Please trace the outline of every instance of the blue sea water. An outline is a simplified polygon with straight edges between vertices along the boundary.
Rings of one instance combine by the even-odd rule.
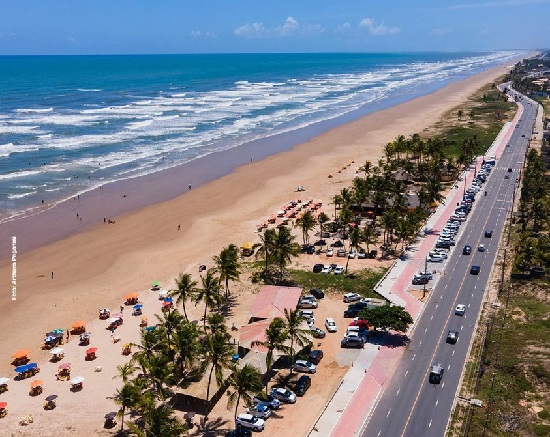
[[[3,221],[36,207],[43,200],[55,203],[108,183],[155,172],[259,139],[295,131],[349,114],[358,114],[429,92],[450,82],[462,79],[521,56],[522,52],[501,51],[488,53],[328,54],[227,54],[205,55],[83,56],[0,56],[0,211]]]

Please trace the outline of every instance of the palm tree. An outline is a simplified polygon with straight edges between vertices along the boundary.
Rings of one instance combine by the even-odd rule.
[[[256,393],[260,391],[263,385],[260,372],[250,364],[246,364],[241,368],[232,365],[232,373],[228,380],[229,385],[233,390],[228,392],[228,408],[235,404],[234,420],[236,424],[237,413],[241,398],[246,402],[244,403],[248,405],[252,404],[252,400],[251,393]]]
[[[310,209],[309,209],[304,212],[304,214],[296,220],[296,227],[300,228],[302,232],[303,240],[304,244],[309,243],[309,232],[314,229],[317,223],[317,220]]]
[[[176,297],[176,303],[182,303],[183,311],[186,320],[188,320],[185,304],[188,299],[192,301],[197,291],[197,282],[192,280],[191,275],[186,273],[181,273],[176,280],[177,290],[171,290],[169,294],[172,297]]]
[[[138,368],[139,367],[133,365],[131,362],[127,362],[126,364],[120,365],[117,366],[118,375],[114,375],[113,379],[117,378],[121,378],[124,384],[126,384],[130,379],[130,378],[135,372]]]
[[[166,333],[166,338],[170,341],[172,337],[174,332],[177,328],[179,326],[187,320],[175,309],[171,311],[163,311],[162,316],[156,315],[156,317],[160,323],[162,331]]]
[[[239,254],[237,246],[231,243],[228,247],[223,248],[219,255],[213,257],[213,259],[216,265],[217,271],[219,275],[220,285],[221,281],[225,281],[225,297],[227,301],[229,294],[229,280],[238,281],[240,273],[239,268]]]
[[[275,229],[266,229],[260,237],[261,241],[261,245],[257,253],[259,254],[262,253],[265,255],[265,268],[264,273],[267,274],[268,266],[269,259],[272,253],[272,249],[274,244],[275,236],[276,234]]]
[[[280,272],[280,281],[282,281],[284,268],[290,261],[292,256],[297,256],[300,250],[299,245],[294,240],[295,238],[287,227],[283,226],[275,232],[272,250],[273,258],[278,261]]]
[[[295,343],[303,347],[311,343],[311,331],[307,330],[301,328],[302,324],[306,319],[300,315],[299,310],[288,310],[286,307],[284,310],[286,327],[291,343],[289,350],[291,360],[291,374],[292,372],[292,367],[294,363],[294,343]]]
[[[232,356],[234,352],[234,348],[229,342],[226,336],[219,333],[213,333],[207,335],[205,338],[205,354],[206,364],[211,365],[208,380],[206,400],[210,409],[210,388],[213,374],[215,375],[216,381],[219,387],[223,382],[223,370],[229,367],[232,361]]]
[[[252,342],[252,346],[262,346],[267,349],[266,360],[266,368],[267,366],[266,374],[269,374],[273,365],[273,355],[275,350],[285,351],[288,349],[285,344],[289,337],[285,322],[282,318],[278,317],[273,319],[269,326],[265,332],[266,341],[256,341]],[[266,384],[266,394],[268,389],[268,384]]]
[[[362,236],[362,241],[364,241],[367,246],[367,252],[371,252],[369,246],[372,244],[376,244],[377,240],[376,235],[376,231],[374,227],[375,226],[366,226],[362,231],[363,235]]]
[[[203,300],[205,304],[203,319],[203,326],[206,332],[206,326],[207,312],[208,308],[212,309],[221,305],[220,284],[219,278],[215,277],[215,269],[209,269],[206,274],[206,276],[201,276],[202,288],[198,290],[195,298],[196,304]]]
[[[139,350],[132,354],[131,362],[139,364],[143,372],[146,373],[149,362],[152,360],[156,353],[162,349],[162,333],[156,330],[150,331],[143,330],[141,333],[141,339],[140,343],[133,343],[131,344]]]
[[[201,347],[199,340],[199,329],[195,324],[188,322],[183,322],[175,331],[172,340],[175,352],[174,361],[177,367],[179,376],[184,379],[194,370],[198,358],[200,357]]]
[[[141,392],[137,386],[131,383],[125,383],[120,390],[116,388],[116,393],[114,397],[108,398],[113,400],[116,404],[120,406],[117,415],[121,420],[121,425],[120,432],[122,432],[124,428],[124,420],[125,414],[127,409],[134,407],[138,402],[141,396]]]
[[[128,424],[130,434],[140,437],[180,437],[187,431],[187,427],[174,416],[174,412],[172,408],[165,404],[157,406],[152,402],[145,411],[143,416],[144,422],[142,427],[132,423]]]

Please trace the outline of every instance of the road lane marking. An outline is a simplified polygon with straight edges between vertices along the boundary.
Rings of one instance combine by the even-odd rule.
[[[430,420],[429,424],[429,428],[430,426],[431,428],[432,420]]]
[[[450,363],[448,366],[448,372],[450,369]]]
[[[380,430],[377,435],[377,437],[380,436],[381,432],[381,430]]]
[[[455,350],[452,351],[452,356],[454,356],[455,352]]]
[[[405,374],[405,376],[407,376],[409,372],[408,369]]]
[[[398,396],[400,392],[400,388],[399,388],[396,393],[396,396]]]
[[[433,313],[430,318],[430,320],[433,320]]]
[[[425,332],[427,332],[427,328],[425,328]]]
[[[391,412],[391,407],[388,411],[387,416],[388,417],[389,416]]]
[[[436,400],[435,405],[436,407],[438,404],[438,400]]]

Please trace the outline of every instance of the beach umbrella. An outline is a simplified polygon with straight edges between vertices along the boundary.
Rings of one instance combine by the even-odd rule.
[[[163,302],[163,307],[168,307],[172,305],[172,302],[168,301],[164,301],[166,302]]]
[[[44,338],[44,342],[48,343],[56,340],[56,337],[54,336],[49,336]]]
[[[137,304],[133,306],[133,309],[141,309],[143,306],[143,304]]]
[[[64,351],[64,349],[60,347],[57,347],[53,349],[48,352],[53,355],[57,355],[63,353]]]
[[[32,381],[30,385],[32,389],[33,388],[38,387],[43,385],[43,380],[36,380]]]
[[[17,359],[21,359],[27,357],[27,356],[30,352],[30,350],[19,350],[13,354],[12,357],[12,358]]]
[[[161,284],[162,283],[158,280],[156,280],[152,282],[152,285],[155,286],[160,286]]]
[[[7,407],[8,403],[6,402],[0,402],[0,409],[3,409]]]
[[[94,352],[96,352],[98,348],[96,347],[92,347],[86,350],[86,354],[96,353]]]
[[[84,328],[86,326],[86,322],[84,321],[77,321],[72,324],[71,327],[74,330]]]
[[[2,385],[7,384],[10,380],[10,378],[3,377],[1,378],[0,379],[0,385]]]
[[[37,368],[38,366],[38,364],[36,363],[30,363],[26,365],[27,369],[27,370],[31,370]]]
[[[136,299],[138,298],[138,294],[136,293],[127,293],[129,294],[125,295],[125,299],[128,300]]]
[[[167,290],[163,290],[159,292],[159,299],[163,299],[163,298],[167,297],[168,293],[168,291]]]
[[[169,297],[167,297],[163,299],[164,302],[171,303],[173,302],[173,298]]]
[[[58,368],[59,370],[63,370],[70,369],[71,367],[71,363],[64,363],[60,364]]]
[[[82,383],[84,381],[84,377],[80,376],[79,376],[72,378],[70,381],[71,384],[74,385]]]
[[[156,329],[156,327],[154,326],[148,326],[144,329],[147,331],[151,331]]]
[[[59,328],[58,329],[54,329],[52,332],[56,334],[60,333],[63,334],[64,330]]]
[[[58,398],[58,395],[54,394],[48,396],[44,399],[49,402],[53,401]]]
[[[27,365],[21,365],[23,366],[19,366],[14,369],[16,373],[23,373],[27,371],[28,369]]]

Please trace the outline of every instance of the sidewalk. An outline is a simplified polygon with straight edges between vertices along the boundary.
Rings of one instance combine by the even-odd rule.
[[[383,390],[385,384],[405,349],[385,342],[381,345],[368,342],[344,377],[343,381],[308,435],[316,437],[335,436],[351,436],[360,434]],[[462,198],[464,185],[468,187],[474,178],[474,166],[463,172],[462,179],[447,194],[445,200],[429,218],[426,225],[427,233],[410,246],[404,260],[398,259],[377,285],[374,290],[395,305],[404,306],[416,322],[424,308],[424,304],[407,292],[412,276],[424,267],[424,261],[428,253],[434,246],[440,232]],[[488,156],[494,155],[500,157],[513,132],[513,128],[523,113],[521,105],[512,123],[506,123],[487,152]],[[478,170],[483,160],[478,157],[475,165]],[[409,331],[409,335],[414,329],[414,322]],[[437,274],[444,274],[444,269]]]

